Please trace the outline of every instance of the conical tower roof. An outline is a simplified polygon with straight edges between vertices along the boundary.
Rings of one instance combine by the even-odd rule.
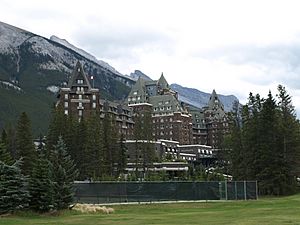
[[[208,104],[208,108],[212,110],[213,109],[217,109],[219,108],[224,109],[224,107],[217,94],[215,90],[216,89],[214,89],[210,97]]]
[[[71,77],[68,83],[68,87],[71,88],[74,86],[77,86],[88,87],[88,89],[91,89],[91,86],[87,76],[85,74],[82,66],[80,62],[78,60],[75,67],[75,68],[72,73]]]
[[[146,102],[147,99],[146,98],[147,92],[146,94],[145,85],[145,80],[143,78],[139,77],[135,84],[132,88],[128,96],[128,97],[132,97],[134,98],[139,97],[138,103],[139,102]]]
[[[161,76],[158,81],[158,84],[161,89],[168,89],[169,87],[169,85],[164,76],[162,72]]]

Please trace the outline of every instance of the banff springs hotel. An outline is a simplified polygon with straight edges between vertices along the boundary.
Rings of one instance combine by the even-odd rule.
[[[205,167],[210,166],[215,160],[218,149],[223,136],[228,130],[228,120],[224,107],[215,91],[213,91],[206,106],[200,109],[190,105],[183,103],[178,100],[178,94],[170,88],[168,82],[162,74],[158,80],[145,80],[140,77],[132,87],[130,92],[124,102],[113,102],[101,99],[101,94],[98,89],[92,87],[87,75],[85,73],[81,64],[78,61],[66,87],[61,88],[57,104],[64,108],[64,112],[67,116],[71,114],[80,120],[94,112],[98,112],[103,119],[105,112],[113,115],[118,132],[123,135],[127,150],[128,171],[134,168],[133,162],[135,143],[140,142],[142,147],[146,140],[135,140],[134,133],[135,121],[138,115],[142,115],[146,113],[151,116],[152,130],[152,140],[149,142],[154,143],[155,153],[158,158],[163,158],[167,155],[171,156],[174,160],[170,162],[154,163],[155,170],[178,171],[183,171],[188,169],[188,164],[201,164]]]

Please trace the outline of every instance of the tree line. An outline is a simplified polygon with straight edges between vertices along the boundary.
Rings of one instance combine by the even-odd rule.
[[[262,98],[259,94],[254,95],[250,92],[247,104],[242,107],[237,103],[234,104],[233,111],[229,114],[230,122],[230,133],[225,138],[221,153],[222,157],[221,163],[225,173],[232,174],[235,180],[257,180],[259,185],[259,190],[260,194],[275,195],[280,195],[294,193],[297,189],[297,180],[300,176],[300,126],[299,121],[296,117],[295,107],[292,104],[292,99],[283,86],[279,85],[275,99],[270,91],[266,98]]]
[[[0,142],[0,214],[7,213],[26,208],[39,212],[46,212],[50,210],[58,210],[67,208],[73,200],[73,183],[77,176],[78,172],[73,161],[67,151],[61,135],[47,156],[44,151],[36,151],[32,138],[30,121],[26,113],[22,113],[18,121],[15,134],[10,136],[12,130],[7,131],[3,130]]]
[[[45,212],[54,209],[63,209],[68,207],[72,203],[74,194],[73,185],[74,180],[115,180],[124,179],[123,175],[127,164],[127,149],[125,145],[123,135],[118,133],[114,116],[106,111],[102,120],[99,114],[96,113],[80,121],[71,115],[65,115],[61,107],[53,109],[50,123],[46,139],[41,134],[38,146],[34,146],[30,120],[25,112],[21,114],[17,123],[16,127],[9,127],[2,131],[0,143],[0,201],[0,213],[8,212],[23,208],[30,208],[36,211]],[[138,161],[137,172],[139,168],[145,167],[153,162],[154,148],[147,145],[146,151],[140,145],[137,151],[135,157]],[[137,119],[141,125],[135,127],[134,134],[139,140],[152,133],[147,130],[149,119],[146,114]],[[130,176],[130,180],[137,180],[140,176]]]

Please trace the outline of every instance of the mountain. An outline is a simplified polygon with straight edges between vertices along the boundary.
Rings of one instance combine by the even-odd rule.
[[[137,81],[139,77],[140,77],[147,81],[152,81],[152,79],[148,76],[139,70],[135,70],[134,72],[129,75],[130,77],[136,81]]]
[[[179,100],[186,103],[194,106],[198,108],[203,108],[201,107],[207,106],[207,104],[211,95],[211,93],[206,93],[192,88],[182,87],[181,85],[175,84],[171,84],[170,86],[172,90],[178,92]],[[229,112],[232,108],[233,104],[234,101],[238,101],[237,97],[233,95],[229,95],[225,96],[225,95],[218,94],[220,101],[223,103],[225,111]]]
[[[96,58],[83,50],[78,48],[64,40],[53,36],[49,39],[10,25],[0,22],[0,116],[0,129],[10,123],[14,124],[22,111],[27,112],[32,120],[33,130],[36,136],[40,133],[45,133],[48,125],[51,108],[56,101],[56,93],[60,87],[65,85],[77,61],[81,62],[87,75],[94,75],[94,86],[100,89],[101,97],[112,100],[115,99],[123,99],[128,95],[130,88],[136,81],[132,78],[121,74],[108,64]]]

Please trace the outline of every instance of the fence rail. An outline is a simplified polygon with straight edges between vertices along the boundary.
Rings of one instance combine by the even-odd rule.
[[[242,200],[257,199],[257,181],[224,181],[216,182],[218,181],[206,182],[175,182],[102,182],[80,183],[75,183],[75,202],[100,204],[105,203],[139,202],[168,201],[193,200]]]

